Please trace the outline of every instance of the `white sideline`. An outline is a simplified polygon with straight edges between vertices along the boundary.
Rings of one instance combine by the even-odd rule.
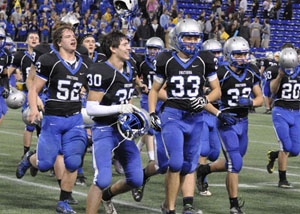
[[[52,186],[50,185],[46,185],[38,183],[35,183],[27,181],[14,178],[0,174],[0,179],[3,179],[19,183],[24,185],[28,185],[37,187],[50,190],[60,191],[61,190],[57,187]],[[157,213],[161,213],[161,211],[162,210],[149,207],[137,205],[137,204],[127,202],[113,199],[112,201],[116,204],[123,205],[134,208],[140,209],[147,210]],[[86,198],[87,196],[87,194],[82,192],[76,191],[72,191],[72,193]]]

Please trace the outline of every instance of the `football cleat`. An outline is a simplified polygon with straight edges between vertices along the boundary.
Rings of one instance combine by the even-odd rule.
[[[32,166],[30,168],[30,173],[32,177],[35,177],[37,175],[38,171],[38,169]]]
[[[86,177],[82,174],[78,175],[77,176],[77,177],[75,185],[86,186],[87,186],[86,179]]]
[[[285,189],[292,188],[292,185],[286,180],[281,180],[283,181],[279,181],[278,186],[278,187],[283,188],[287,188]]]
[[[230,210],[230,214],[245,214],[241,209],[240,207],[232,207]]]
[[[268,173],[272,174],[275,168],[275,162],[276,158],[274,159],[275,158],[271,158],[271,153],[274,152],[270,150],[269,152],[268,150],[267,156],[268,160],[267,169]]]
[[[167,206],[166,208],[164,201],[161,206],[161,208],[162,214],[168,214],[168,211]]]
[[[199,189],[199,194],[203,196],[211,196],[212,194],[208,189],[209,186],[207,182],[204,182],[201,187],[199,185],[198,191]]]
[[[68,200],[64,200],[66,201],[59,201],[56,208],[56,214],[72,214],[76,213],[70,206],[68,203]]]
[[[140,202],[142,200],[143,196],[144,189],[146,184],[150,179],[148,178],[143,184],[141,187],[132,189],[132,194],[133,198],[136,202]]]
[[[21,179],[25,174],[28,168],[30,168],[32,166],[29,160],[30,156],[31,156],[35,153],[32,151],[28,151],[23,157],[21,161],[18,164],[16,172],[16,177],[19,179]]]
[[[117,212],[111,200],[106,201],[102,200],[103,206],[106,214],[117,214]]]
[[[73,194],[71,194],[68,199],[68,204],[76,205],[79,204],[78,200],[74,199],[72,195]]]
[[[190,204],[186,204],[183,209],[182,214],[201,214],[204,213],[200,210],[195,210],[193,206]]]
[[[204,180],[205,178],[209,173],[208,174],[209,169],[209,165],[208,164],[202,165],[204,164],[200,164],[197,169],[196,172],[197,176],[196,185],[198,189],[198,190],[200,193],[202,189],[204,184]]]
[[[113,163],[115,168],[115,171],[119,174],[124,174],[124,170],[121,164],[117,159],[113,159]]]

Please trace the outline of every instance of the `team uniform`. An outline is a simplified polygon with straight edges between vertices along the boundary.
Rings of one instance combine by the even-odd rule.
[[[272,66],[276,66],[278,64],[274,61],[271,61],[267,59],[261,61],[261,66],[262,66],[266,69],[263,71],[262,78],[262,87],[263,95],[266,97],[272,97],[272,94],[270,89],[270,85],[271,73],[268,69],[268,68]]]
[[[94,118],[95,123],[92,129],[93,149],[94,184],[103,189],[110,185],[112,176],[111,166],[112,162],[112,152],[114,152],[118,157],[121,164],[124,169],[126,178],[126,183],[131,186],[136,188],[142,185],[143,181],[143,173],[141,159],[139,151],[133,140],[125,140],[119,133],[116,125],[119,114],[112,115]],[[88,74],[90,90],[101,91],[105,93],[100,105],[107,105],[105,106],[124,104],[128,104],[129,101],[135,88],[136,74],[137,76],[136,69],[129,61],[126,61],[123,73],[122,73],[115,68],[107,61],[105,62],[93,64],[89,69],[89,74]]]
[[[236,115],[237,121],[236,125],[229,126],[225,126],[221,124],[218,125],[218,129],[221,139],[222,148],[226,159],[226,167],[229,172],[239,173],[242,167],[242,158],[245,154],[247,149],[248,143],[248,107],[242,107],[238,106],[238,100],[241,96],[246,98],[250,98],[251,93],[254,86],[258,84],[260,80],[257,75],[258,71],[257,66],[251,65],[247,68],[246,68],[239,74],[233,71],[227,66],[221,67],[218,71],[218,77],[220,81],[221,90],[222,92],[220,109],[224,112],[228,112]]]
[[[290,152],[292,156],[298,156],[300,149],[300,132],[299,134],[300,126],[300,97],[299,93],[300,75],[300,70],[295,68],[295,73],[289,76],[285,75],[281,80],[278,92],[275,94],[274,103],[274,107],[272,113],[272,119],[275,131],[280,144],[281,150],[286,152]],[[278,74],[278,66],[270,67],[272,74],[271,80],[276,78]]]
[[[4,70],[9,66],[11,61],[10,58],[7,53],[3,48],[0,52],[0,118],[3,116],[1,115],[5,115],[8,109],[7,104],[6,106],[5,99],[1,95],[4,89],[4,87],[8,87],[9,86],[8,83],[7,74],[4,74]]]
[[[201,134],[202,114],[193,112],[190,107],[190,98],[194,97],[203,96],[203,87],[206,80],[211,81],[215,80],[217,78],[216,73],[217,66],[215,57],[209,52],[204,51],[197,54],[184,63],[177,55],[176,52],[165,52],[158,55],[156,66],[156,74],[158,78],[162,78],[167,84],[166,88],[168,99],[164,104],[161,116],[162,128],[162,135],[163,141],[167,149],[169,157],[169,167],[170,171],[175,172],[181,171],[182,176],[188,174],[194,171],[196,167],[200,152],[200,141],[199,141]]]
[[[37,76],[46,81],[47,92],[47,96],[45,104],[45,111],[42,123],[42,130],[39,139],[37,150],[37,165],[39,170],[45,171],[52,167],[53,167],[57,155],[61,152],[64,156],[64,161],[67,170],[71,172],[77,170],[80,166],[87,142],[87,133],[83,126],[83,119],[81,113],[80,91],[83,86],[87,87],[87,69],[91,62],[87,57],[82,57],[76,53],[76,61],[74,64],[70,65],[60,57],[60,56],[56,50],[51,53],[43,54],[38,60],[36,64],[37,70]]]

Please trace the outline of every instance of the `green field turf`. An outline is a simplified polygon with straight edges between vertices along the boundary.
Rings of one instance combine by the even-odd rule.
[[[273,214],[300,213],[300,204],[299,200],[300,196],[300,162],[298,157],[289,159],[288,174],[288,179],[295,188],[287,190],[277,187],[278,178],[277,165],[274,174],[268,174],[266,170],[266,165],[267,161],[266,154],[269,149],[277,149],[279,148],[273,128],[271,119],[271,115],[267,115],[260,113],[265,110],[261,107],[257,112],[249,115],[249,144],[248,151],[244,159],[243,171],[240,174],[240,181],[239,196],[245,200],[245,205],[243,209],[247,214]],[[55,178],[49,176],[49,172],[39,173],[35,178],[31,177],[29,172],[20,180],[15,178],[15,172],[17,164],[21,157],[23,152],[23,146],[22,141],[24,125],[21,119],[20,109],[16,110],[10,109],[7,114],[3,123],[0,129],[0,214],[54,214],[59,195],[58,185]],[[164,198],[164,175],[159,175],[152,178],[145,188],[145,193],[143,201],[139,203],[133,201],[130,193],[123,194],[114,198],[116,207],[119,214],[123,214],[160,213],[160,206]],[[228,198],[224,183],[226,173],[215,173],[208,176],[208,181],[213,195],[210,197],[199,196],[196,191],[194,202],[195,207],[202,209],[204,214],[218,214],[229,213],[229,205]],[[74,197],[80,201],[80,205],[73,205],[73,209],[79,213],[84,213],[85,209],[86,198],[89,187],[83,187],[75,186],[73,193]],[[92,181],[93,172],[91,158],[91,154],[87,154],[85,160],[85,164],[84,172],[89,186]],[[177,213],[181,213],[182,207],[182,200],[180,195],[177,204]],[[113,181],[122,177],[113,170]],[[142,154],[144,166],[147,162],[147,157],[145,153]],[[32,149],[36,146],[37,138],[34,136]],[[103,208],[101,207],[98,213],[103,213]]]

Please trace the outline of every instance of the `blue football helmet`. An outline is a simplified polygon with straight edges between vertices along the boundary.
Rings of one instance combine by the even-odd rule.
[[[198,24],[196,20],[192,19],[184,19],[178,23],[175,27],[175,44],[177,49],[189,55],[193,55],[199,52],[201,45],[201,33],[202,33]],[[197,42],[183,42],[183,37],[186,36],[195,36],[199,37],[199,41]]]
[[[243,37],[242,37],[239,36],[230,38],[225,42],[224,47],[224,56],[227,62],[231,65],[238,68],[247,68],[250,64],[251,61],[250,56],[250,47],[248,41],[243,38]],[[240,53],[245,53],[247,54],[246,59],[236,59],[234,58],[234,54],[242,54]],[[241,62],[242,62],[242,64],[238,64]]]
[[[150,37],[152,38],[148,39],[145,45],[146,47],[146,55],[152,62],[158,54],[161,53],[164,48],[164,43],[162,39],[158,37]],[[153,48],[157,48],[159,50],[154,50]]]
[[[149,113],[142,109],[140,111],[136,111],[132,113],[125,113],[121,114],[118,116],[117,127],[119,132],[124,139],[128,140],[132,140],[138,137],[142,136],[148,132],[150,128],[150,118]]]
[[[290,76],[291,75],[295,72],[296,69],[295,68],[299,65],[299,61],[297,52],[295,49],[291,48],[284,48],[281,52],[279,56],[279,65],[282,70],[288,75]],[[298,68],[299,70],[299,67]]]

